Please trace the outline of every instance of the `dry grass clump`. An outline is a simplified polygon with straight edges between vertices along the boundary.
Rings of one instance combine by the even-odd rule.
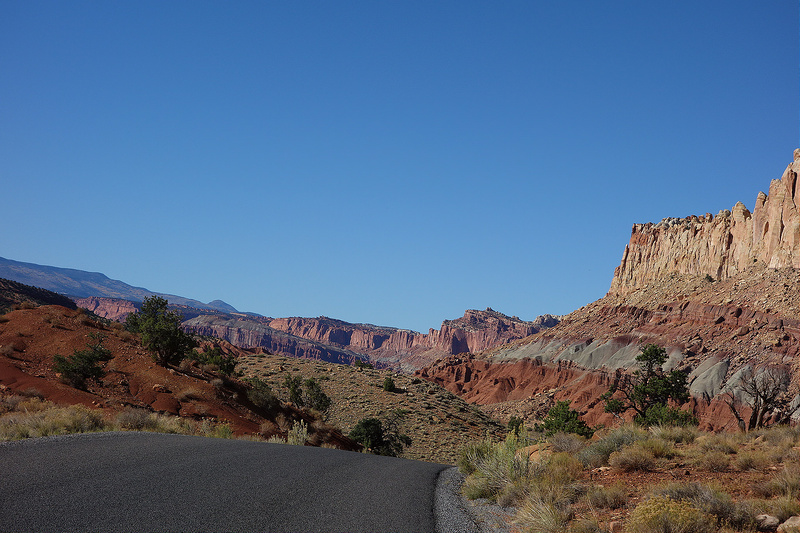
[[[651,427],[650,431],[653,436],[657,438],[672,442],[676,444],[689,444],[693,443],[699,434],[699,430],[695,427],[691,426],[676,426],[660,425]]]
[[[101,412],[81,406],[58,407],[48,402],[34,398],[16,402],[13,411],[8,411],[0,417],[0,440],[17,440],[26,438],[99,431],[105,430],[106,426]]]
[[[465,451],[460,462],[465,464],[467,469],[472,471],[465,481],[463,489],[466,496],[471,499],[486,498],[496,501],[498,495],[508,487],[523,484],[528,480],[531,473],[531,463],[527,454],[517,452],[527,443],[512,434],[504,441],[497,443],[488,443]]]
[[[694,459],[693,464],[699,469],[711,472],[723,472],[729,470],[731,459],[729,455],[720,451],[715,450],[700,454]]]
[[[550,501],[543,500],[538,498],[529,498],[520,507],[515,518],[515,522],[522,527],[530,531],[534,531],[538,533],[559,533],[564,532],[571,517],[569,509]]]
[[[736,454],[739,448],[739,444],[734,436],[720,433],[701,436],[695,441],[699,446],[700,451],[704,453],[711,452],[718,452],[731,455]]]
[[[651,451],[650,451],[637,443],[623,448],[611,454],[608,461],[610,466],[617,468],[626,472],[639,471],[648,471],[653,470],[656,466],[656,459]]]
[[[797,499],[800,495],[800,466],[795,462],[787,464],[775,477],[763,483],[754,486],[753,490],[756,495],[763,498],[772,498],[777,496]]]
[[[736,469],[743,472],[745,471],[762,470],[771,464],[771,459],[767,453],[761,450],[750,450],[739,452],[733,460],[733,464]]]
[[[597,467],[608,465],[610,456],[612,453],[639,440],[646,438],[647,434],[644,430],[632,425],[625,425],[611,431],[599,440],[592,443],[578,453],[577,457],[585,466],[592,467]]]
[[[548,440],[554,452],[564,452],[575,455],[587,445],[587,439],[583,436],[572,433],[557,432],[548,438]]]
[[[587,491],[586,496],[587,501],[593,508],[610,509],[617,509],[625,506],[628,500],[628,492],[626,487],[623,483],[618,481],[614,484],[606,487],[601,485],[597,485],[592,487]]]

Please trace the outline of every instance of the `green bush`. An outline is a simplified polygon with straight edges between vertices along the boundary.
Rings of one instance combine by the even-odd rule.
[[[253,378],[249,380],[251,387],[247,392],[248,399],[257,407],[269,413],[273,412],[275,410],[280,406],[280,402],[273,392],[271,388],[268,384],[257,378]]]
[[[655,496],[643,502],[632,511],[626,524],[626,530],[642,533],[713,533],[716,529],[716,520],[710,515],[703,512],[685,500],[676,501],[665,496]]]
[[[323,413],[328,411],[331,405],[331,400],[325,393],[317,381],[313,378],[309,378],[304,381],[305,389],[303,393],[303,401],[306,406],[311,409],[314,409]]]
[[[197,362],[203,365],[211,365],[216,366],[223,375],[229,376],[234,373],[236,364],[236,357],[231,354],[224,354],[219,346],[201,353],[196,350],[192,350],[188,358]]]
[[[396,387],[395,388],[395,384],[393,380],[390,376],[386,376],[384,379],[383,384],[383,390],[387,392],[394,392]]]
[[[86,381],[90,379],[100,380],[105,374],[99,362],[111,359],[111,351],[101,345],[106,337],[92,334],[95,343],[88,343],[86,350],[75,350],[72,356],[66,357],[59,355],[54,355],[54,370],[61,374],[62,380],[77,388],[86,389]]]
[[[641,352],[636,358],[639,368],[630,375],[624,374],[619,376],[607,392],[600,397],[605,403],[605,411],[620,415],[632,409],[636,414],[634,420],[637,424],[644,425],[675,424],[679,425],[696,424],[696,418],[691,414],[669,406],[670,401],[681,404],[689,400],[689,391],[686,373],[674,369],[668,373],[663,371],[663,366],[667,359],[666,350],[655,344],[649,344],[642,347]]]
[[[162,366],[178,363],[187,356],[191,349],[196,346],[195,340],[181,329],[182,316],[174,311],[168,311],[168,303],[166,299],[156,296],[145,298],[140,311],[129,314],[126,320],[126,326],[129,331],[140,335],[143,346],[148,350],[155,361]]]
[[[360,359],[356,359],[354,363],[354,366],[358,368],[367,369],[374,369],[374,366],[370,363],[364,361]]]
[[[288,400],[296,406],[302,408],[305,404],[302,392],[302,378],[299,376],[293,376],[289,373],[284,380],[284,386],[288,392]]]
[[[376,418],[366,418],[359,421],[350,433],[349,437],[364,446],[365,450],[376,455],[393,456],[399,456],[405,447],[412,444],[411,438],[404,434],[400,433],[399,423],[404,413],[395,411],[383,421]]]
[[[570,401],[558,401],[555,406],[551,408],[543,421],[543,428],[546,435],[550,436],[557,432],[574,433],[583,436],[587,438],[591,438],[594,432],[585,422],[580,419],[577,411],[570,409]]]

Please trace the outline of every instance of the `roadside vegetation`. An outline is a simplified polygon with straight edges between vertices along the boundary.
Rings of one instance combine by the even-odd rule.
[[[80,405],[60,406],[35,396],[8,395],[0,398],[0,441],[11,441],[29,438],[80,433],[114,431],[143,431],[225,438],[233,437],[230,426],[209,421],[197,421],[185,418],[160,414],[143,409],[127,408],[113,415],[109,415],[98,409],[93,409]]]
[[[458,466],[466,476],[462,491],[468,499],[487,499],[502,506],[516,508],[516,524],[522,531],[556,533],[599,532],[624,530],[641,533],[688,532],[755,532],[759,526],[758,515],[771,515],[781,522],[800,513],[800,458],[798,454],[800,428],[781,426],[738,434],[712,434],[690,427],[626,424],[611,430],[601,429],[590,439],[575,433],[531,431],[524,428],[500,441],[487,439],[469,444],[462,451]]]

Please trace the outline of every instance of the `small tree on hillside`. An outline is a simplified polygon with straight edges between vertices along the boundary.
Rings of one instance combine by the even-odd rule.
[[[795,412],[800,408],[800,404],[792,405],[793,395],[789,391],[791,376],[789,369],[784,365],[770,365],[757,372],[751,367],[746,368],[742,373],[739,383],[745,403],[751,408],[751,415],[746,423],[739,411],[739,405],[733,392],[729,392],[726,402],[737,420],[740,428],[744,431],[761,428],[767,424],[768,418],[772,418],[774,424],[788,423]]]
[[[543,420],[542,428],[548,437],[558,432],[570,433],[574,433],[587,438],[591,438],[594,432],[580,417],[578,412],[570,408],[570,401],[558,401],[555,406],[550,409],[547,416]]]
[[[605,401],[605,411],[620,415],[631,409],[636,412],[634,422],[643,425],[665,424],[682,425],[697,424],[696,418],[692,414],[669,405],[670,401],[681,404],[689,400],[689,393],[686,374],[682,371],[674,370],[668,373],[664,372],[662,368],[667,359],[666,351],[657,345],[649,344],[642,347],[641,353],[635,358],[640,368],[631,374],[618,374],[610,389],[600,397]]]
[[[192,337],[181,329],[182,316],[174,311],[169,311],[167,300],[158,296],[144,298],[141,310],[127,316],[126,326],[129,331],[140,334],[142,344],[151,354],[154,360],[161,366],[178,363],[197,345]]]

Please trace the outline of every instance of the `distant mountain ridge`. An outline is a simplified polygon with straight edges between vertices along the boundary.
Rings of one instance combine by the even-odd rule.
[[[90,272],[74,269],[49,266],[11,260],[0,257],[0,277],[28,285],[43,288],[66,296],[82,298],[89,297],[103,297],[142,302],[146,297],[159,296],[166,299],[172,304],[202,309],[208,309],[226,313],[239,313],[234,307],[220,300],[205,303],[192,299],[170,294],[157,293],[141,287],[135,287],[121,281],[112,279],[99,272]]]

